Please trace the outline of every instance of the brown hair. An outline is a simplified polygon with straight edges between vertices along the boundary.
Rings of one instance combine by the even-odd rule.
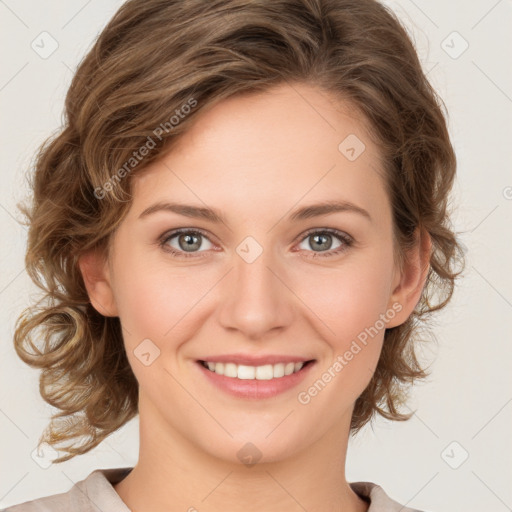
[[[26,364],[41,369],[40,392],[44,400],[58,409],[40,440],[53,445],[66,441],[67,455],[54,460],[59,463],[88,451],[137,414],[138,384],[126,357],[119,318],[104,317],[91,306],[77,262],[86,250],[97,247],[108,254],[109,240],[129,208],[131,177],[165,153],[202,111],[231,96],[245,92],[261,92],[284,82],[310,84],[349,102],[362,114],[382,152],[387,186],[393,212],[395,235],[402,257],[414,242],[414,230],[428,231],[433,243],[427,282],[414,312],[404,324],[386,330],[381,356],[373,378],[354,406],[351,429],[354,434],[377,413],[397,421],[411,417],[398,411],[410,383],[428,375],[416,359],[415,348],[420,321],[447,304],[453,294],[457,263],[464,267],[464,255],[449,224],[448,197],[455,176],[456,158],[449,139],[441,102],[424,75],[411,40],[394,14],[375,0],[129,0],[119,9],[78,67],[66,97],[64,128],[42,145],[36,157],[31,205],[20,207],[29,225],[26,269],[33,281],[45,292],[39,301],[20,315],[13,338],[18,355]],[[140,159],[143,145],[151,149]]]

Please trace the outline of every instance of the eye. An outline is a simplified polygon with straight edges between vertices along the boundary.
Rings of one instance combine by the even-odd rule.
[[[209,245],[205,249],[212,249],[213,245],[206,234],[200,229],[181,228],[164,234],[158,244],[167,252],[178,258],[202,257],[201,253],[206,251],[199,250],[205,240]],[[313,253],[308,257],[328,257],[337,255],[348,249],[353,244],[353,240],[349,235],[334,229],[326,228],[321,230],[315,229],[308,232],[301,238],[301,244],[309,239],[309,248],[304,249]],[[333,243],[333,238],[338,240],[338,246],[332,249]]]
[[[307,232],[301,243],[310,240],[306,242],[313,251],[312,257],[326,257],[338,255],[348,249],[353,243],[353,239],[346,234],[337,230],[328,228],[329,229],[317,230],[312,230]],[[333,245],[333,237],[339,241],[337,248],[331,249]]]
[[[206,247],[206,249],[211,249],[212,245],[208,238],[201,230],[195,229],[193,230],[184,228],[176,230],[170,233],[165,234],[159,243],[162,248],[166,251],[177,257],[196,257],[193,253],[202,252],[197,250],[203,245],[203,241],[207,240],[211,247]],[[170,245],[173,241],[175,245]]]

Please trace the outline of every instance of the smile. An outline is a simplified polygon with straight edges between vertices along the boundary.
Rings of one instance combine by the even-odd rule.
[[[200,361],[203,366],[216,374],[231,378],[245,380],[269,380],[286,376],[299,372],[310,361],[302,362],[293,362],[273,364],[267,364],[259,366],[253,366],[231,363],[218,362]]]

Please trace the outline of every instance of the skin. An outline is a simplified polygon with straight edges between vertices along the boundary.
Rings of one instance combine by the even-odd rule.
[[[296,396],[314,383],[367,327],[374,326],[380,315],[398,305],[400,309],[385,327],[403,324],[417,304],[427,275],[430,239],[424,234],[401,271],[394,262],[391,207],[385,191],[377,146],[371,141],[362,119],[349,105],[308,84],[278,85],[266,92],[232,97],[203,112],[170,152],[134,178],[133,205],[113,237],[108,262],[92,251],[82,257],[79,264],[93,305],[101,314],[120,317],[128,358],[139,383],[140,443],[139,461],[130,474],[113,488],[132,510],[264,511],[366,511],[369,505],[350,488],[344,473],[351,415],[356,400],[372,378],[382,347],[384,328],[307,404],[300,404]],[[215,353],[286,354],[317,360],[305,382],[271,399],[252,400],[232,397],[213,386],[199,372],[195,361]],[[163,234],[177,228],[203,229],[209,238],[201,237],[190,258],[176,258],[157,243]],[[216,208],[227,218],[224,224],[163,211],[138,219],[142,211],[161,200]],[[349,210],[293,222],[287,220],[288,215],[299,207],[326,200],[346,200],[367,210],[372,220]],[[315,249],[313,236],[303,234],[311,229],[334,228],[353,237],[354,243],[335,256],[320,256],[345,244],[334,236]],[[355,134],[367,147],[355,161],[349,161],[337,148],[349,134]],[[143,339],[150,339],[161,353],[149,366],[143,365],[134,352]],[[250,264],[235,251],[248,235],[254,238],[264,251]],[[263,455],[256,465],[245,466],[236,453],[250,441]],[[166,244],[185,253],[178,235]]]

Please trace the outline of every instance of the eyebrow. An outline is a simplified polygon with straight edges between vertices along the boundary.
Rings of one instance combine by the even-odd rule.
[[[226,224],[226,219],[219,211],[213,208],[196,206],[172,202],[158,202],[147,208],[139,215],[139,220],[160,211],[167,211],[191,218],[201,219],[209,221],[213,223],[222,223]],[[327,201],[302,207],[294,212],[288,217],[288,221],[293,222],[313,218],[319,216],[341,212],[349,212],[359,214],[367,218],[371,223],[372,219],[368,211],[348,201]]]

